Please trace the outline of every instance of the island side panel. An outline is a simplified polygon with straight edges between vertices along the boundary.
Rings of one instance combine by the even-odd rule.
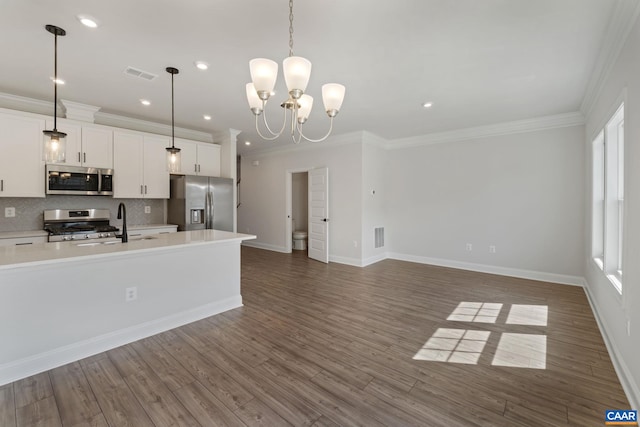
[[[243,305],[240,290],[240,241],[172,248],[102,258],[82,259],[60,263],[4,270],[0,270],[0,338],[3,344],[0,348],[0,385],[160,332]],[[125,302],[126,289],[134,287],[137,291],[137,300]]]

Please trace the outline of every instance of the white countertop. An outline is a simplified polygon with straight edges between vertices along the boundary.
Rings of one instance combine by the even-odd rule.
[[[0,247],[0,270],[71,261],[76,261],[82,258],[91,259],[128,254],[188,246],[208,244],[214,244],[255,239],[257,236],[216,230],[199,230],[155,235],[140,239],[129,239],[129,243],[121,243],[119,239],[111,242],[92,245],[93,242],[82,241],[47,243],[42,243],[25,246],[14,246]]]

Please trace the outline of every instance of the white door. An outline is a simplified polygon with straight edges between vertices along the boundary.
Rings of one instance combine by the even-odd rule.
[[[329,236],[328,229],[329,225],[328,208],[328,195],[329,191],[328,182],[328,168],[317,168],[309,171],[308,180],[309,195],[308,198],[308,213],[309,217],[308,238],[308,257],[325,263],[329,263]]]

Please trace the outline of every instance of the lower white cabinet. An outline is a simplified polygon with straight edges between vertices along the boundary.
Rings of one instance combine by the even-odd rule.
[[[0,113],[0,156],[0,197],[45,197],[45,183],[44,178],[45,170],[42,152],[43,132],[46,120],[23,116]]]
[[[32,237],[5,238],[0,238],[0,246],[15,246],[30,245],[40,243],[47,243],[47,236],[34,236]]]
[[[140,133],[132,133],[115,131],[113,137],[114,153],[114,174],[113,178],[114,192],[113,198],[146,198],[169,199],[169,173],[166,168],[166,146],[170,142],[168,137],[158,136]]]
[[[136,228],[128,230],[128,236],[130,240],[135,240],[136,238],[140,238],[151,235],[164,234],[173,233],[177,232],[177,225],[167,225],[165,226],[161,226],[149,228]]]

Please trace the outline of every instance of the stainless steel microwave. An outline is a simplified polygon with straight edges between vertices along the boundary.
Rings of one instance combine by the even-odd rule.
[[[113,196],[113,170],[60,165],[46,165],[46,194],[61,195],[96,195]]]

